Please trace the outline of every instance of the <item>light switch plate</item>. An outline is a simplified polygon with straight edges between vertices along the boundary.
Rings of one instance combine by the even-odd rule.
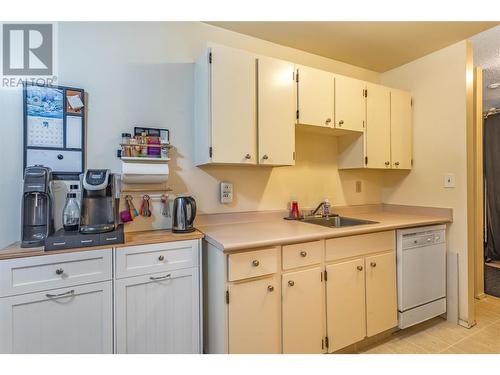
[[[456,186],[455,178],[455,174],[449,173],[445,173],[444,176],[443,186],[446,188],[455,188]]]
[[[227,204],[227,203],[231,203],[233,200],[233,184],[229,182],[221,182],[220,185],[220,203]]]

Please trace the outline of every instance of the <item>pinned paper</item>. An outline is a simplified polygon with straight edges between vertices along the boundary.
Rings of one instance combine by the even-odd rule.
[[[79,95],[75,95],[73,96],[67,96],[67,99],[68,103],[72,109],[77,110],[81,109],[84,105]]]

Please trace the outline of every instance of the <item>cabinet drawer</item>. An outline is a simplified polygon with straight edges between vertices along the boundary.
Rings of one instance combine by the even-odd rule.
[[[255,277],[274,273],[277,271],[278,253],[278,248],[276,247],[259,250],[232,254],[228,255],[228,281],[232,281]]]
[[[383,232],[374,233],[336,238],[326,240],[326,261],[331,261],[353,257],[363,256],[367,254],[396,249],[395,248],[395,231],[387,231]]]
[[[173,242],[156,244],[118,248],[115,250],[116,258],[116,278],[122,278],[185,268],[194,266],[198,266],[198,254],[199,244],[198,240],[189,240],[187,241],[177,241]]]
[[[315,241],[311,242],[308,242],[290,245],[282,246],[282,265],[283,269],[290,269],[310,265],[317,264],[321,262],[322,245],[323,241]]]
[[[63,254],[55,254],[17,259],[5,260],[0,262],[0,296],[14,295],[51,289],[62,288],[75,285],[108,280],[112,279],[112,254],[111,249],[106,249],[102,250],[87,251]]]

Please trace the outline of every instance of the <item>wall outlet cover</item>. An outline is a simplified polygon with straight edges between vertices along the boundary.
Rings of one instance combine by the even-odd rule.
[[[456,187],[455,174],[449,173],[445,173],[447,174],[444,174],[443,186],[446,188],[454,188]]]
[[[229,182],[221,182],[220,185],[220,203],[224,204],[231,203],[233,200],[233,184]]]

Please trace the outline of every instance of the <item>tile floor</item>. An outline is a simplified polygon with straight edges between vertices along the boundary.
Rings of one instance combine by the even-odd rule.
[[[450,323],[440,318],[434,319],[419,326],[396,332],[384,341],[376,345],[364,348],[357,352],[364,354],[489,354],[500,354],[500,298],[488,296],[486,298],[476,302],[476,326],[469,329]]]

